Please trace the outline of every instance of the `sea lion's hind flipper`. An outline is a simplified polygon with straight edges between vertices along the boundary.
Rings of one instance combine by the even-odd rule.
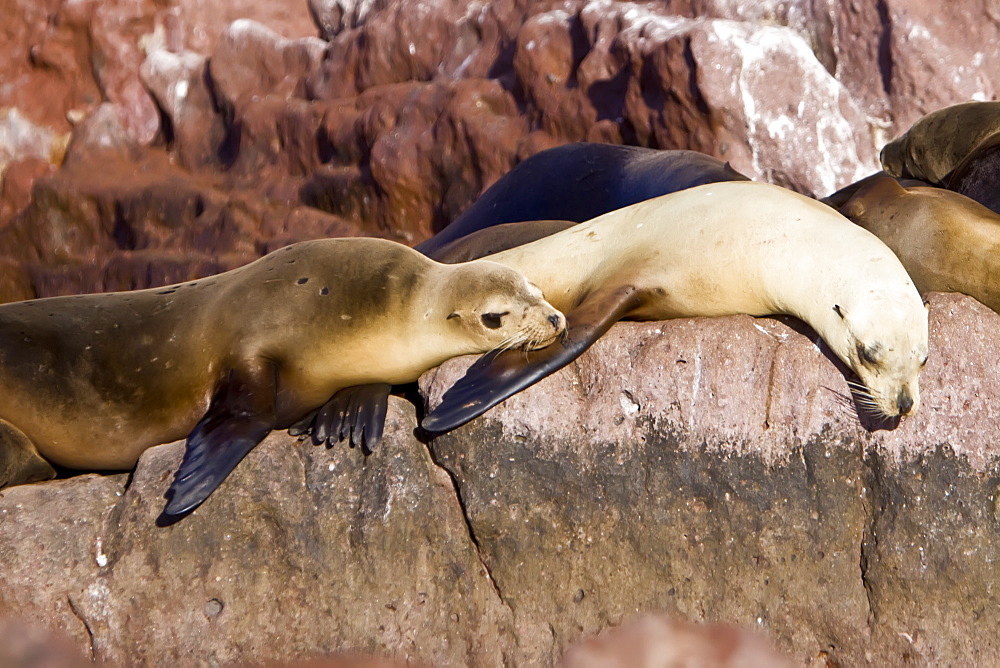
[[[0,489],[10,486],[52,479],[56,476],[56,471],[46,460],[42,458],[35,446],[23,432],[12,424],[0,418]]]
[[[643,301],[643,292],[631,285],[616,285],[603,288],[587,296],[582,303],[566,315],[566,330],[563,336],[553,344],[536,351],[509,350],[498,353],[492,352],[482,356],[467,371],[444,395],[441,403],[424,418],[421,424],[422,429],[433,434],[444,433],[462,425],[509,397],[569,364],[587,349],[615,323],[639,307]]]
[[[376,383],[345,388],[337,392],[318,414],[314,428],[313,442],[319,444],[325,440],[329,446],[346,439],[352,447],[361,447],[366,455],[371,453],[381,440],[388,406],[388,397],[392,390],[392,385],[385,383]],[[317,431],[326,435],[317,439]],[[326,427],[321,425],[325,419]]]
[[[349,437],[352,446],[360,446],[366,455],[371,453],[380,442],[383,434],[388,406],[388,398],[392,390],[392,385],[381,383],[356,387],[348,413],[353,419],[349,432],[346,423],[341,429],[341,439]]]
[[[161,523],[169,523],[193,510],[209,496],[238,464],[274,427],[275,420],[274,411],[275,390],[273,369],[268,366],[250,375],[232,370],[216,391],[207,412],[188,437],[184,457],[166,496],[168,502],[160,518]]]
[[[365,454],[370,454],[382,439],[389,397],[393,387],[385,382],[344,388],[338,391],[319,409],[308,414],[289,428],[289,434],[295,436],[309,434],[314,445],[326,444],[328,448],[343,440],[348,440],[351,447],[360,446]]]

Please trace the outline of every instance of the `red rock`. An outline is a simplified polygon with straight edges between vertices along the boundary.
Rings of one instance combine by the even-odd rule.
[[[61,0],[36,1],[32,0],[4,0],[0,5],[0,13],[7,18],[0,29],[5,50],[4,57],[0,58],[0,81],[6,82],[0,89],[0,108],[15,107],[33,123],[64,133],[71,128],[66,113],[76,109],[90,111],[101,101],[100,92],[93,74],[86,31],[89,14],[86,3],[75,3],[68,6]]]
[[[745,0],[670,0],[668,8],[690,17],[703,16],[753,22],[772,22],[791,27],[805,38],[827,70],[841,81],[860,108],[872,121],[877,135],[885,131],[889,138],[902,133],[914,120],[933,110],[971,99],[996,99],[999,92],[995,82],[1000,78],[1000,63],[990,57],[989,46],[1000,42],[1000,16],[989,0],[966,0],[951,6],[955,11],[941,13],[939,4],[907,0],[888,0],[880,3],[828,0],[793,0],[777,3],[762,3]]]
[[[305,0],[299,0],[293,3],[279,2],[261,2],[257,0],[226,0],[222,2],[204,2],[200,0],[171,0],[167,3],[170,13],[176,16],[183,39],[183,44],[169,47],[173,51],[184,49],[207,55],[213,52],[217,43],[230,25],[241,19],[247,19],[266,26],[285,38],[293,40],[300,38],[317,36],[317,28],[307,8]]]
[[[252,102],[268,95],[281,99],[306,97],[306,81],[318,66],[323,55],[324,43],[316,38],[285,39],[265,26],[250,20],[242,19],[231,24],[221,36],[210,62],[210,73],[219,102],[231,113],[238,115]]]
[[[211,166],[219,166],[221,150],[226,132],[222,117],[214,109],[215,101],[207,83],[206,70],[206,59],[203,55],[188,51],[177,53],[161,49],[149,53],[140,70],[142,81],[154,97],[169,122],[169,126],[164,128],[165,140],[177,155],[182,165],[190,169]]]
[[[22,159],[7,164],[3,172],[3,178],[0,182],[0,228],[4,227],[14,215],[28,206],[31,200],[31,193],[34,182],[44,176],[52,174],[55,168],[49,161],[41,158],[36,157]]]
[[[9,619],[0,619],[0,664],[14,668],[82,668],[93,664],[73,644],[63,632]]]
[[[124,110],[123,123],[131,139],[141,145],[147,145],[155,139],[159,131],[159,115],[155,104],[139,77],[139,65],[142,61],[143,54],[140,48],[140,38],[153,31],[155,6],[152,2],[136,1],[117,3],[91,2],[93,12],[88,26],[92,49],[91,60],[96,64],[97,82],[106,101],[118,105]]]

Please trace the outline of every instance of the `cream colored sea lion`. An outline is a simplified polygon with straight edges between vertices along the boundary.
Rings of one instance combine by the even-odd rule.
[[[867,389],[860,401],[885,416],[910,415],[919,407],[918,375],[928,354],[928,321],[924,303],[902,265],[886,245],[827,206],[783,188],[752,182],[727,182],[701,186],[623,208],[522,247],[488,257],[521,272],[544,290],[547,300],[567,314],[567,334],[547,348],[529,353],[484,355],[445,395],[442,402],[421,421],[427,432],[443,432],[459,426],[505,398],[569,363],[619,319],[648,320],[693,316],[789,314],[802,319],[821,335],[835,354],[855,371]]]
[[[1000,101],[968,102],[947,107],[925,115],[913,124],[908,131],[883,147],[880,157],[883,168],[888,175],[899,178],[915,178],[937,185],[945,185],[949,174],[984,140],[1000,131]]]
[[[893,178],[885,177],[860,189],[840,210],[845,216],[877,236],[896,254],[921,292],[939,291],[960,292],[975,298],[993,310],[1000,312],[1000,216],[971,199],[945,189],[921,187],[903,188]]]
[[[402,383],[453,356],[511,346],[529,349],[549,343],[563,331],[564,319],[523,276],[506,267],[483,261],[454,265],[441,265],[398,243],[375,239],[330,239],[294,244],[237,270],[184,284],[132,292],[49,298],[0,306],[0,419],[5,427],[0,452],[5,485],[52,476],[50,463],[77,470],[130,469],[147,447],[188,436],[186,454],[168,493],[167,516],[178,516],[200,504],[270,429],[285,428],[327,400],[339,388],[362,383]]]

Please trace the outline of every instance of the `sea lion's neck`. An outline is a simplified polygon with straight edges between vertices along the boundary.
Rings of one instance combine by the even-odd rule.
[[[592,290],[594,285],[601,285],[607,277],[607,252],[598,238],[599,231],[591,229],[591,223],[584,223],[567,230],[522,246],[489,256],[484,258],[512,268],[520,272],[532,283],[541,289],[550,304],[564,313],[576,307],[584,296]]]

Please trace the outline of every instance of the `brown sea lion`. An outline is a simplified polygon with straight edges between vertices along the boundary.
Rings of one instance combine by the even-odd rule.
[[[886,178],[891,178],[883,171],[879,171],[844,187],[832,194],[819,200],[825,204],[834,208],[838,209],[842,206],[861,189],[873,182],[879,179]],[[908,179],[898,178],[897,181],[904,187],[920,186],[933,187],[929,183],[915,179]]]
[[[169,491],[165,516],[178,516],[198,506],[272,428],[285,428],[322,404],[339,388],[366,383],[404,383],[453,356],[510,346],[528,349],[549,343],[564,330],[564,318],[517,271],[485,261],[443,266],[398,243],[375,239],[329,239],[293,244],[236,270],[184,284],[130,292],[50,298],[0,305],[0,469],[3,486],[52,476],[50,463],[75,470],[131,469],[144,449],[187,436],[186,453]]]
[[[904,188],[893,179],[886,177],[866,185],[840,208],[842,214],[877,236],[897,255],[921,293],[933,291],[959,292],[973,297],[995,311],[1000,312],[1000,215],[964,196],[944,189],[924,187]]]
[[[930,113],[917,120],[907,132],[885,145],[879,157],[887,175],[899,178],[915,178],[937,185],[945,185],[949,175],[973,150],[985,140],[1000,131],[1000,101],[986,101],[956,104]]]

